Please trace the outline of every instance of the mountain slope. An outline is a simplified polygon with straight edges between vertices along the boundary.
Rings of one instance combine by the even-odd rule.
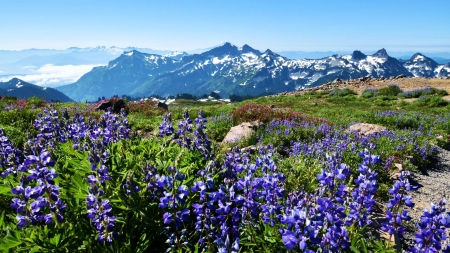
[[[24,99],[29,98],[34,96],[42,98],[44,100],[66,102],[70,102],[74,100],[72,100],[64,94],[57,90],[52,88],[44,87],[28,83],[16,78],[14,78],[7,82],[0,82],[0,96],[12,96]]]
[[[138,96],[145,96],[146,94],[171,95],[175,92],[180,93],[184,92],[194,94],[202,94],[214,91],[220,92],[220,95],[241,94],[259,95],[267,92],[272,93],[281,92],[287,90],[295,90],[295,86],[285,87],[287,83],[280,87],[273,84],[282,83],[284,79],[288,78],[286,70],[282,65],[287,59],[276,54],[269,50],[263,53],[254,49],[247,45],[239,48],[226,42],[224,45],[198,55],[191,55],[183,58],[179,68],[173,71],[156,76],[150,79],[139,87],[131,92],[131,95]],[[169,88],[166,84],[170,84]]]
[[[130,91],[138,87],[150,77],[175,68],[178,61],[170,57],[142,53],[134,50],[129,52],[124,53],[114,60],[109,62],[107,66],[96,67],[91,71],[81,77],[78,81],[73,84],[57,87],[57,89],[75,100],[87,100],[92,101],[102,96],[109,97],[116,95],[129,94]]]
[[[425,56],[420,53],[415,53],[409,60],[404,63],[405,66],[414,76],[419,77],[435,77],[436,75],[434,71],[435,70],[436,70],[439,64],[432,59]]]
[[[351,54],[341,56],[335,55],[314,60],[310,59],[292,60],[286,58],[269,50],[261,52],[247,45],[238,48],[229,42],[200,54],[187,55],[183,53],[176,53],[164,56],[147,54],[136,51],[127,52],[109,63],[108,66],[95,68],[73,84],[57,88],[75,100],[94,100],[102,96],[122,95],[141,96],[159,95],[164,96],[186,93],[199,95],[213,91],[219,93],[223,98],[232,94],[243,95],[258,95],[291,91],[322,84],[337,79],[353,79],[365,76],[380,77],[388,77],[400,75],[411,76],[449,76],[450,70],[447,65],[440,65],[428,58],[420,54],[415,54],[409,61],[400,61],[388,55],[384,48],[371,55],[366,55],[359,51],[355,51]]]

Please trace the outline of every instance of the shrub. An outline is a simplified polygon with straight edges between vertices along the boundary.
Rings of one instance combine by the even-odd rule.
[[[400,93],[403,92],[399,87],[397,84],[389,84],[389,86],[381,89],[379,91],[380,95],[391,96],[396,96]]]
[[[317,123],[326,123],[331,125],[332,123],[324,119],[317,117],[308,115],[298,112],[287,109],[281,108],[273,108],[269,106],[265,105],[257,104],[247,104],[243,106],[238,108],[234,111],[232,113],[233,120],[238,124],[244,122],[260,121],[267,124],[268,123],[275,119],[282,120],[289,119],[300,119],[306,121]]]
[[[367,98],[371,98],[374,97],[379,96],[380,92],[376,89],[368,88],[370,89],[366,89],[362,92],[361,97]]]
[[[427,88],[423,88],[411,90],[406,91],[398,94],[398,97],[405,98],[418,98],[425,95],[436,95],[443,96],[448,95],[448,92],[446,90],[438,89],[430,87],[425,87]]]
[[[412,103],[416,105],[418,106],[431,107],[440,107],[448,105],[449,102],[441,97],[437,96],[433,96],[426,95],[422,96],[417,100]]]
[[[218,141],[222,141],[230,129],[233,125],[233,120],[231,116],[227,114],[221,114],[221,115],[210,118],[207,123],[208,135],[212,140]]]
[[[139,113],[143,114],[147,116],[159,116],[164,114],[165,110],[157,107],[158,102],[156,101],[146,99],[142,99],[138,101],[128,102],[127,105],[128,108],[130,113]]]
[[[348,88],[343,88],[345,89],[336,89],[332,90],[329,94],[331,96],[337,96],[342,97],[350,95],[354,95],[358,94],[354,91]]]

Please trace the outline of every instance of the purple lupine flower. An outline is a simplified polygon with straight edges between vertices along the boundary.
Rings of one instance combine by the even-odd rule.
[[[419,230],[416,234],[415,240],[416,244],[415,246],[411,247],[410,251],[415,253],[418,252],[438,252],[443,250],[442,245],[442,241],[446,241],[447,228],[450,228],[450,218],[449,214],[445,212],[445,206],[446,202],[444,198],[436,205],[431,202],[430,206],[430,210],[425,210],[420,222],[418,224]],[[448,245],[444,252],[448,251],[449,249]]]
[[[159,127],[161,137],[170,136],[173,134],[174,130],[172,126],[172,120],[170,112],[169,114],[164,115],[163,120],[163,121]]]
[[[404,204],[409,207],[413,207],[415,205],[412,201],[410,196],[406,195],[406,192],[417,189],[417,187],[411,186],[408,179],[410,173],[406,171],[402,171],[400,178],[396,180],[392,188],[388,191],[392,197],[387,204],[386,217],[387,222],[382,223],[381,230],[385,231],[391,235],[397,234],[401,238],[402,238],[406,230],[402,223],[404,221],[408,221],[412,218],[408,215],[409,211],[407,210],[401,210],[398,206]]]
[[[359,169],[360,175],[354,181],[357,186],[354,189],[351,194],[352,198],[349,204],[350,210],[345,224],[350,225],[357,222],[360,227],[362,227],[371,223],[370,217],[369,217],[373,210],[373,206],[375,202],[374,198],[378,188],[377,179],[377,173],[372,171],[369,167],[370,165],[382,162],[379,156],[374,156],[369,154],[368,150],[365,150],[359,154],[363,159],[363,163],[359,164]]]

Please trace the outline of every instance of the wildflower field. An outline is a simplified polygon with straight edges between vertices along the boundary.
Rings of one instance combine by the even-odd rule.
[[[117,114],[93,110],[94,106],[82,103],[50,103],[35,98],[26,100],[0,97],[0,252],[285,252],[394,252],[406,231],[406,227],[414,227],[415,245],[402,246],[406,252],[450,252],[442,243],[450,226],[450,217],[445,210],[445,200],[430,204],[419,224],[411,224],[408,212],[415,204],[409,193],[417,188],[409,182],[410,173],[421,173],[418,169],[427,164],[440,147],[447,148],[450,140],[450,105],[441,97],[447,93],[431,89],[403,91],[393,85],[383,90],[369,90],[359,97],[350,89],[306,93],[293,96],[262,97],[231,104],[210,103],[204,104],[193,101],[180,101],[169,106],[169,112],[155,108],[151,101],[128,102],[126,111]],[[251,137],[232,143],[221,143],[231,126],[250,121],[260,121],[260,126]],[[346,130],[355,123],[371,123],[385,126],[388,130],[366,135]],[[423,98],[410,103],[403,99],[418,96]],[[381,216],[380,226],[373,219]]]

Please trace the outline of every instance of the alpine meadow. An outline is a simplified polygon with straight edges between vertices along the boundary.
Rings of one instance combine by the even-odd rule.
[[[112,0],[42,1],[17,0],[0,3],[0,142],[0,252],[179,253],[279,253],[283,252],[320,253],[421,253],[450,252],[450,213],[446,210],[450,191],[450,37],[446,29],[450,24],[450,4],[445,0],[367,2],[350,0],[216,1],[132,1]]]

